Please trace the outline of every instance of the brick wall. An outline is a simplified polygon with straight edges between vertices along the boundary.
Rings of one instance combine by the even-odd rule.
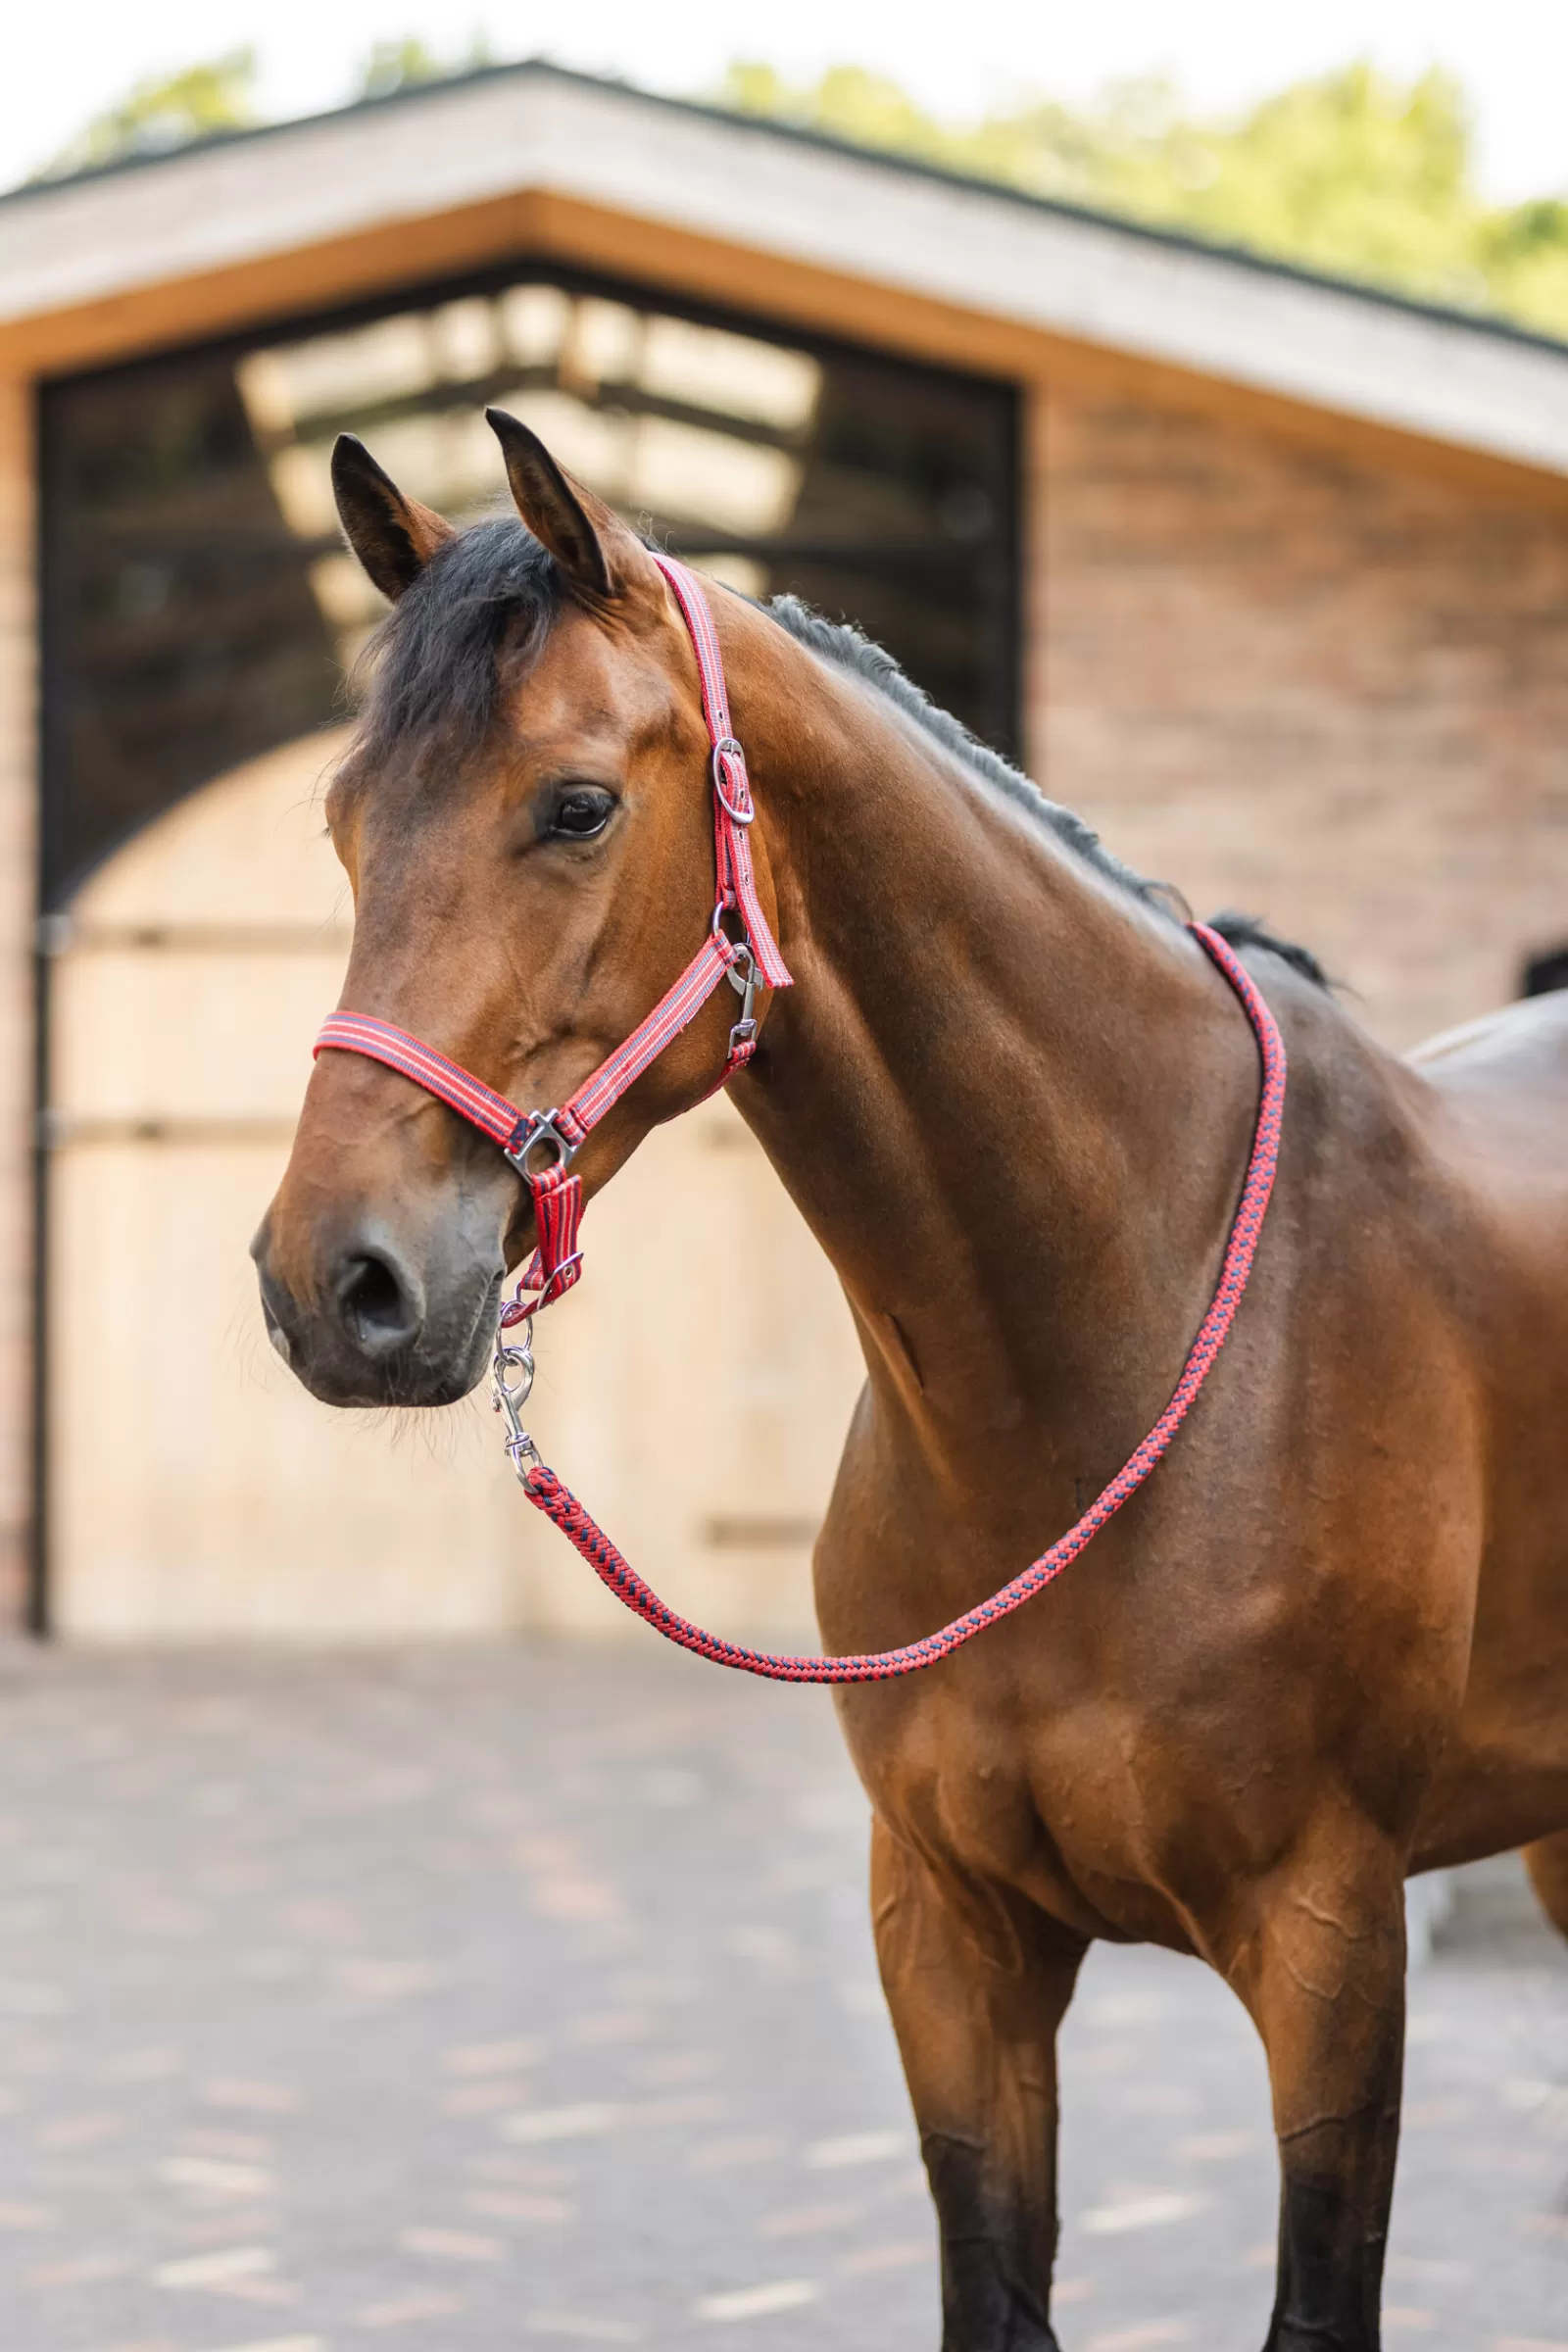
[[[1257,430],[1118,398],[1054,397],[1038,402],[1033,439],[1034,637],[1030,736],[1037,770],[1054,796],[1082,811],[1132,864],[1178,883],[1199,913],[1239,905],[1312,946],[1358,993],[1362,1017],[1398,1046],[1507,1001],[1526,952],[1568,940],[1568,518],[1440,479],[1314,450]]]

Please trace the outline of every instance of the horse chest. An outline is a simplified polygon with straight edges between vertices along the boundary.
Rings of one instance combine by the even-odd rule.
[[[1147,1824],[1147,1807],[1118,1740],[1072,1708],[1054,1719],[1020,1715],[980,1677],[966,1690],[956,1676],[948,1690],[858,1687],[838,1695],[850,1750],[876,1813],[891,1833],[951,1880],[1007,1893],[1083,1935],[1143,1937],[1185,1948],[1188,1938],[1163,1895],[1149,1880],[1139,1826]]]

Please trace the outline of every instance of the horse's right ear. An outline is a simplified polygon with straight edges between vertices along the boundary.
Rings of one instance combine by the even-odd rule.
[[[551,554],[571,586],[592,603],[602,603],[615,595],[618,586],[603,541],[618,527],[612,512],[584,487],[571,481],[531,428],[502,410],[490,408],[484,414],[501,446],[510,485],[522,521]]]
[[[346,433],[338,436],[331,459],[331,476],[338,514],[349,544],[374,585],[393,603],[404,595],[439,547],[456,535],[455,527],[432,510],[402,494],[357,437]]]

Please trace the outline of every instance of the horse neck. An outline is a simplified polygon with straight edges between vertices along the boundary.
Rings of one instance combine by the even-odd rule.
[[[762,814],[759,826],[796,986],[770,1004],[759,1070],[735,1088],[737,1102],[836,1268],[859,1327],[873,1383],[949,1457],[959,1442],[977,1471],[1042,1428],[1096,1430],[1099,1445],[1167,1394],[1212,1282],[1245,1163],[1256,1097],[1257,1056],[1241,1007],[1188,934],[984,782],[876,692],[788,641],[768,648],[767,686],[746,694],[742,721]]]

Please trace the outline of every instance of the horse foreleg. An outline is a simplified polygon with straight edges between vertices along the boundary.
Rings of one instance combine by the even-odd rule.
[[[1309,1844],[1253,1894],[1241,1929],[1217,1956],[1253,2016],[1266,2047],[1281,2166],[1280,2240],[1276,2303],[1265,2352],[1378,2352],[1381,2285],[1397,2142],[1403,2049],[1405,1945],[1401,1863],[1388,1843],[1362,1827],[1342,1825]]]
[[[945,2352],[1059,2352],[1048,2314],[1056,2239],[1057,2034],[1086,1945],[1031,1914],[1016,1919],[1008,1905],[979,1888],[948,1882],[877,1821],[872,1840],[872,1907],[879,1963],[912,2100],[940,2228]]]

